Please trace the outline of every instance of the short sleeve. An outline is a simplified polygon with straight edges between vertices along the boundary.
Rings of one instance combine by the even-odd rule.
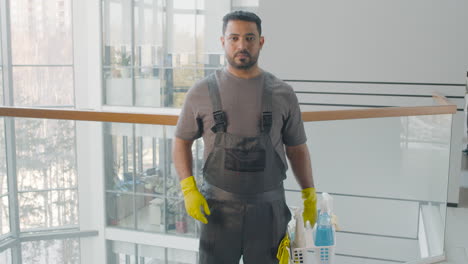
[[[288,97],[289,114],[284,121],[282,131],[282,140],[285,145],[290,146],[294,146],[304,144],[307,140],[302,119],[302,117],[297,97],[295,93],[291,87]]]
[[[197,102],[195,102],[194,90],[193,88],[188,91],[176,126],[175,136],[182,139],[187,140],[194,140],[199,138],[202,136],[203,128],[201,120],[198,116],[197,112],[193,109]]]

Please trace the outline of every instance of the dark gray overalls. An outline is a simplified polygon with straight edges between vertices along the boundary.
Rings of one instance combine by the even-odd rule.
[[[226,132],[227,122],[223,111],[215,73],[208,77],[209,92],[213,107],[213,113],[215,124],[212,129],[215,134],[215,143],[212,151],[208,156],[203,169],[205,180],[203,191],[211,211],[207,224],[201,227],[199,254],[199,264],[238,264],[241,256],[245,264],[263,264],[278,263],[276,256],[278,246],[285,234],[291,215],[285,202],[283,184],[285,176],[285,166],[274,148],[269,134],[272,126],[272,87],[269,83],[273,77],[265,73],[262,103],[261,133],[254,137],[241,137]]]

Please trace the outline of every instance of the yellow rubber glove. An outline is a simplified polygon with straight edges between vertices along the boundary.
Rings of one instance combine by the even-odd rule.
[[[306,188],[301,191],[302,192],[303,206],[304,204],[303,218],[304,224],[306,227],[306,222],[309,221],[311,226],[312,227],[313,227],[316,221],[317,215],[317,210],[316,206],[317,200],[316,195],[315,188]]]
[[[287,232],[286,234],[282,240],[278,248],[277,257],[278,261],[279,259],[279,264],[288,264],[289,262],[289,257],[290,257],[288,249],[290,246],[290,242]]]
[[[197,188],[195,180],[193,176],[184,179],[180,182],[182,190],[184,197],[185,207],[188,214],[193,218],[205,224],[209,223],[204,215],[210,215],[210,212],[207,201]],[[202,213],[201,208],[202,206],[205,214]]]

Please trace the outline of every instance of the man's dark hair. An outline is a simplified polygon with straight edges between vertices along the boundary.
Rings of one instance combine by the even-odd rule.
[[[239,20],[243,21],[254,22],[256,23],[259,34],[261,37],[261,20],[255,13],[244,11],[234,11],[227,14],[223,17],[223,25],[222,32],[224,36],[226,29],[226,28],[229,21],[234,20]]]

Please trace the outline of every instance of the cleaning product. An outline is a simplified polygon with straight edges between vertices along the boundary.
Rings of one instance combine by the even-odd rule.
[[[304,235],[304,226],[302,214],[302,210],[299,208],[297,208],[294,213],[295,215],[294,217],[296,221],[295,226],[295,233],[292,245],[293,248],[304,248],[306,245],[306,239]]]
[[[309,221],[308,220],[304,229],[305,239],[306,244],[306,248],[310,248],[314,247],[313,238],[313,228],[311,226]]]
[[[331,219],[332,211],[333,198],[327,193],[322,193],[322,199],[320,202],[320,209],[318,219],[316,225],[315,242],[315,246],[330,246],[334,245],[334,234],[333,227]]]

